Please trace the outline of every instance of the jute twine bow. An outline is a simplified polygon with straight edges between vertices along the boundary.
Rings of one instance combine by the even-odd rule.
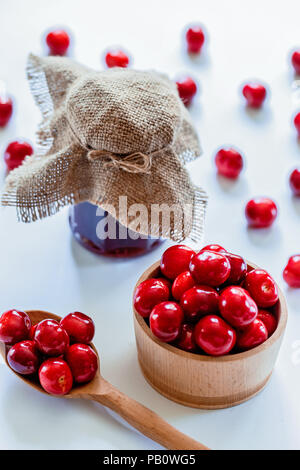
[[[152,154],[148,155],[141,152],[135,152],[131,154],[123,156],[115,154],[109,151],[103,150],[92,150],[88,152],[88,158],[91,160],[106,159],[105,166],[112,166],[120,168],[130,173],[148,173],[150,170],[152,162]]]

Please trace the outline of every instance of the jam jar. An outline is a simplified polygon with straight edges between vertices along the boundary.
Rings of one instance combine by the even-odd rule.
[[[76,240],[87,249],[99,255],[103,255],[115,257],[122,257],[124,258],[137,256],[149,252],[161,244],[164,240],[141,235],[126,228],[113,218],[110,214],[99,207],[88,202],[84,202],[70,207],[69,220],[71,229]]]

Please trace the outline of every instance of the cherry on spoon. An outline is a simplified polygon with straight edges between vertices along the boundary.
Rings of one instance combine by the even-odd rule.
[[[155,441],[167,449],[176,450],[208,450],[207,447],[182,433],[165,421],[154,412],[124,394],[118,390],[101,376],[99,367],[95,378],[89,383],[77,386],[71,390],[68,394],[56,397],[73,399],[77,398],[96,401],[112,410],[118,414],[132,426],[149,438]],[[45,319],[53,319],[60,322],[61,317],[48,312],[36,310],[30,310],[26,312],[29,316],[33,325]],[[47,394],[43,389],[39,383],[32,380],[13,371],[16,375],[28,385],[41,392]],[[9,367],[6,358],[6,348],[4,343],[0,342],[0,353]],[[91,346],[97,354],[97,351],[92,343]],[[98,363],[100,361],[98,355]]]

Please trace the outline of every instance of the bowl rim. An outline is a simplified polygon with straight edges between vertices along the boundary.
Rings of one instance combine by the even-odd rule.
[[[279,298],[278,302],[280,314],[278,323],[275,331],[264,343],[254,348],[243,352],[221,356],[211,356],[193,353],[177,348],[171,344],[162,342],[157,338],[153,334],[150,328],[146,323],[144,317],[138,314],[133,305],[134,317],[140,327],[148,337],[160,347],[167,350],[171,353],[187,359],[189,358],[197,361],[208,362],[224,362],[236,360],[242,360],[260,353],[274,344],[284,333],[287,322],[288,313],[286,301],[283,293],[277,283],[276,284],[278,288]],[[138,285],[145,280],[150,278],[160,268],[160,261],[157,261],[148,268],[139,278],[134,288],[134,292]],[[262,269],[255,264],[246,260],[247,266],[254,269]]]

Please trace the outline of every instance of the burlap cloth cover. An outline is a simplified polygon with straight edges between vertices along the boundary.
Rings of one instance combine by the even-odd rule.
[[[7,206],[16,206],[19,220],[29,222],[54,214],[64,206],[85,201],[89,201],[111,212],[111,205],[116,209],[116,218],[124,225],[144,234],[167,237],[178,242],[188,237],[196,242],[202,238],[206,201],[206,193],[192,184],[184,167],[186,163],[198,157],[201,153],[197,136],[190,121],[189,115],[178,96],[175,85],[165,76],[152,71],[145,72],[128,69],[112,68],[98,73],[67,58],[55,57],[40,58],[30,54],[28,62],[27,73],[33,95],[43,115],[43,119],[38,131],[38,149],[35,155],[26,159],[23,164],[8,175],[1,203]],[[133,204],[143,204],[150,214],[152,204],[185,207],[185,217],[171,217],[171,226],[165,229],[161,223],[153,227],[150,220],[136,227],[134,218],[128,216],[127,211],[119,210],[119,196],[127,196],[128,207]]]

